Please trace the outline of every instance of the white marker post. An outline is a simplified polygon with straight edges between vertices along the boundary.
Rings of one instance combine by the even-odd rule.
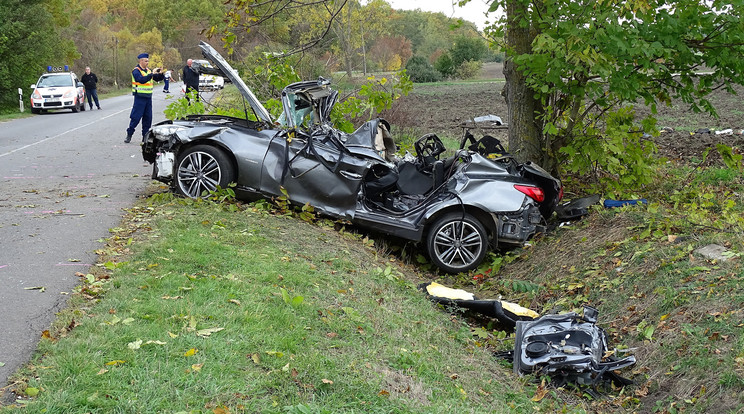
[[[23,92],[22,88],[18,88],[19,98],[20,112],[24,112],[23,97]]]

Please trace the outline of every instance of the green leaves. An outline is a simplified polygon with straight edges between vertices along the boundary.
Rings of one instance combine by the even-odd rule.
[[[282,298],[284,302],[285,303],[292,306],[293,307],[297,307],[303,303],[304,299],[304,297],[300,296],[293,296],[295,297],[290,296],[288,292],[285,288],[281,287],[280,286],[280,290]]]
[[[741,171],[744,169],[744,165],[742,163],[742,154],[738,153],[734,153],[731,147],[718,143],[716,147],[722,157],[724,162],[728,168]]]

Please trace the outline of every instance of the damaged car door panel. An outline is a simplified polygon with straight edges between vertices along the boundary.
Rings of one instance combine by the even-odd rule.
[[[193,115],[155,125],[145,138],[142,149],[144,159],[153,164],[153,178],[169,184],[176,193],[194,198],[234,182],[237,198],[250,200],[280,196],[285,188],[291,202],[301,206],[307,203],[324,215],[350,221],[356,225],[387,234],[423,243],[433,263],[446,272],[455,273],[474,269],[481,263],[487,251],[501,244],[520,245],[543,229],[562,196],[561,182],[536,165],[516,162],[503,148],[496,138],[486,136],[477,141],[466,129],[459,149],[446,158],[442,141],[434,134],[427,134],[415,142],[416,155],[398,156],[388,122],[381,119],[370,120],[349,135],[332,127],[329,113],[339,97],[328,80],[304,81],[288,85],[282,93],[284,112],[276,123],[231,66],[206,42],[199,45],[206,59],[214,64],[209,73],[218,74],[235,85],[249,105],[257,121],[217,115]]]

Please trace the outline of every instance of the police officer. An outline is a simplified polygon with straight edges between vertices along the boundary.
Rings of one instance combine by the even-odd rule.
[[[152,121],[152,97],[154,81],[161,81],[165,78],[159,67],[152,71],[148,70],[149,56],[146,52],[138,55],[139,62],[132,72],[132,90],[134,98],[133,106],[130,115],[130,123],[127,131],[127,135],[124,142],[129,143],[141,119],[142,122],[142,136],[144,137],[150,129]]]

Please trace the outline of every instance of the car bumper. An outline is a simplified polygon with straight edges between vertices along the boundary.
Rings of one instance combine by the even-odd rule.
[[[72,108],[76,106],[77,102],[73,99],[61,99],[57,100],[45,99],[41,99],[39,100],[32,100],[31,103],[32,108],[37,109],[63,109]]]

